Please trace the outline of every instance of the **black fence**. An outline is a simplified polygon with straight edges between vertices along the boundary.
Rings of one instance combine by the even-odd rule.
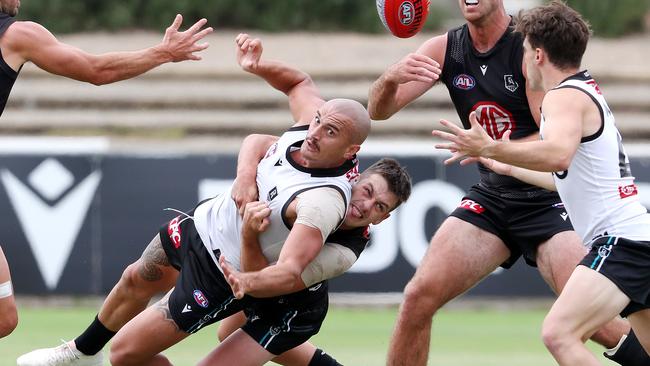
[[[184,155],[150,156],[111,154],[99,151],[90,153],[61,154],[0,151],[0,241],[10,264],[15,289],[18,294],[103,294],[110,290],[126,266],[138,258],[162,223],[174,217],[175,213],[163,210],[168,207],[183,210],[191,209],[199,199],[219,193],[231,182],[235,174],[236,155]],[[414,189],[410,200],[386,221],[373,229],[373,240],[358,262],[349,273],[332,281],[333,292],[401,292],[427,247],[429,239],[440,223],[459,203],[463,193],[478,178],[475,168],[443,167],[443,156],[394,156],[407,166],[414,179]],[[551,294],[538,274],[521,262],[509,270],[498,271],[469,292],[468,296],[543,296]],[[631,161],[641,193],[650,191],[644,187],[650,179],[647,169],[650,159],[638,157]],[[371,164],[379,156],[365,156],[361,160],[362,168]]]

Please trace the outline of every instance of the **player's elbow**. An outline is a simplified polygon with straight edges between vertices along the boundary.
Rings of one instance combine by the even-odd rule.
[[[98,86],[109,84],[119,80],[116,73],[106,70],[94,70],[88,77],[87,82],[92,84]]]
[[[369,102],[368,106],[368,110],[370,118],[375,121],[385,120],[391,117],[393,113],[385,109],[383,109],[379,108],[377,104]]]
[[[564,171],[568,170],[571,163],[571,156],[558,156],[553,162],[552,171]]]

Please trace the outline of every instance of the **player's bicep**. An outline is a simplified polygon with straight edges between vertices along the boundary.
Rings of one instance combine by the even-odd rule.
[[[93,56],[75,47],[59,42],[53,34],[39,24],[31,22],[23,22],[20,26],[13,29],[12,36],[15,47],[24,59],[30,61],[40,68],[51,73],[68,77],[80,80],[87,80],[87,76],[90,72],[92,63]]]
[[[342,245],[328,242],[323,247],[315,259],[306,267],[301,276],[303,282],[307,288],[316,283],[339,276],[351,268],[358,258],[352,250]]]
[[[581,141],[583,121],[582,112],[582,108],[576,108],[576,104],[582,104],[583,93],[573,89],[558,89],[552,91],[547,94],[543,102],[542,111],[544,115],[545,121],[543,133],[544,141],[552,142],[556,148],[562,150],[570,162]]]
[[[335,231],[345,216],[346,208],[346,204],[341,192],[336,189],[329,187],[319,187],[302,192],[297,196],[296,213],[297,217],[295,222],[317,229],[321,234],[322,243],[324,243],[326,238]]]

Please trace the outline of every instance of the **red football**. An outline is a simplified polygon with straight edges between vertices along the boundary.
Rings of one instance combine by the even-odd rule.
[[[377,11],[384,26],[394,35],[401,38],[407,38],[416,34],[420,31],[426,20],[429,10],[430,0],[376,0]]]

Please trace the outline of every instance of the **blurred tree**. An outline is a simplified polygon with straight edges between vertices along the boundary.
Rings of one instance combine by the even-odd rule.
[[[568,0],[567,3],[582,14],[591,24],[595,34],[600,36],[613,37],[636,32],[641,32],[644,28],[644,22],[646,14],[650,11],[650,0]]]
[[[202,17],[208,18],[211,25],[217,28],[246,29],[272,31],[292,31],[296,30],[317,31],[344,31],[378,33],[385,31],[378,17],[374,1],[346,0],[221,0],[217,1],[193,0],[121,0],[116,2],[101,0],[50,0],[46,1],[26,0],[21,5],[19,19],[29,19],[41,23],[56,33],[137,28],[160,30],[169,25],[175,14],[180,13],[186,17],[185,24],[190,24]],[[431,12],[424,29],[439,29],[443,18],[448,14],[437,5],[432,5]]]

